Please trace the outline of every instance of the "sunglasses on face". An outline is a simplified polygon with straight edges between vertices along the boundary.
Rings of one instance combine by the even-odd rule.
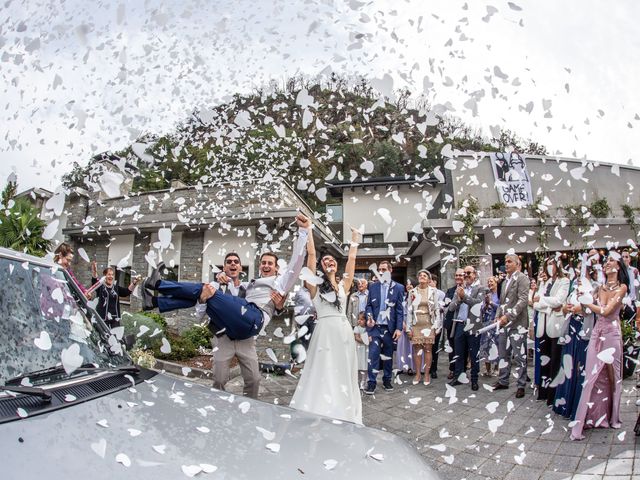
[[[237,259],[228,259],[224,262],[227,264],[240,264],[240,261]]]

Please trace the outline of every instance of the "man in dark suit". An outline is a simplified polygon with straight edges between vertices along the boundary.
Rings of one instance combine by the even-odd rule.
[[[381,358],[383,366],[383,388],[388,391],[393,390],[392,377],[393,342],[399,338],[402,332],[404,319],[403,300],[403,286],[391,280],[392,265],[387,261],[383,261],[378,265],[379,281],[370,285],[366,308],[367,324],[367,331],[369,336],[368,383],[364,394],[373,395],[376,388],[378,370]]]
[[[455,312],[454,323],[454,350],[456,355],[454,375],[449,385],[456,386],[461,384],[460,377],[466,369],[467,357],[469,357],[471,364],[470,378],[472,391],[477,391],[479,387],[478,383],[479,363],[478,356],[480,344],[480,338],[478,332],[482,326],[482,320],[479,305],[484,299],[489,288],[481,286],[477,279],[476,269],[468,264],[464,269],[464,286],[458,287],[448,308],[451,311]]]
[[[505,258],[505,267],[507,276],[504,281],[500,296],[500,304],[496,313],[496,319],[500,324],[501,328],[498,340],[498,348],[501,367],[498,380],[493,386],[494,390],[509,388],[509,381],[511,374],[511,359],[512,353],[517,365],[517,387],[516,398],[524,397],[527,380],[527,372],[526,367],[527,357],[528,309],[528,297],[530,281],[526,275],[520,271],[521,263],[519,257],[514,254],[507,254]]]
[[[440,343],[442,336],[442,329],[437,331],[434,342],[434,346],[432,350],[432,363],[430,369],[430,375],[432,379],[437,379],[438,360],[438,356],[440,348]],[[445,305],[446,293],[438,288],[438,275],[431,273],[431,282],[430,286],[437,290],[438,307],[443,318],[447,310],[444,306]]]
[[[455,273],[455,285],[447,290],[445,294],[444,307],[445,313],[443,325],[444,344],[449,346],[449,373],[448,378],[449,380],[453,379],[454,372],[455,368],[454,361],[455,356],[453,336],[453,320],[455,312],[448,309],[448,306],[456,292],[457,288],[463,285],[464,279],[464,271],[462,268],[458,268]],[[431,370],[431,374],[432,378],[436,378],[433,371],[437,371],[438,353],[434,353]],[[440,340],[440,335],[437,335],[438,341],[435,345],[438,345]],[[436,352],[439,350],[437,347]]]

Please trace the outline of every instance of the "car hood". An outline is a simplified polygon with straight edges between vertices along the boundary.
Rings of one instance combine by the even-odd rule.
[[[0,448],[3,458],[1,470],[12,478],[29,479],[114,479],[159,480],[191,477],[219,479],[326,478],[330,473],[333,478],[366,479],[413,478],[424,480],[437,477],[414,448],[404,440],[390,433],[325,418],[292,409],[234,395],[160,375],[131,388],[52,412],[0,425]]]

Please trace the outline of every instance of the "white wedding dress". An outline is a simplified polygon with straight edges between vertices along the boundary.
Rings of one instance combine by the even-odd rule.
[[[316,325],[311,338],[303,371],[290,404],[294,408],[341,420],[362,424],[362,404],[358,382],[356,344],[352,328],[345,315],[346,307],[346,295],[340,282],[338,294],[341,307],[341,312],[331,303],[321,298],[319,289],[316,290],[316,296],[312,299],[317,315]]]

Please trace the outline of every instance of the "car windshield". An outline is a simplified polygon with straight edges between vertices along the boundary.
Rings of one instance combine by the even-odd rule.
[[[82,365],[93,364],[99,367],[111,367],[129,363],[129,359],[124,353],[113,335],[106,344],[85,312],[76,301],[63,271],[0,257],[0,355],[0,385],[5,385],[10,379],[26,376],[35,372],[58,367],[69,373]],[[27,377],[22,383],[31,383]]]

